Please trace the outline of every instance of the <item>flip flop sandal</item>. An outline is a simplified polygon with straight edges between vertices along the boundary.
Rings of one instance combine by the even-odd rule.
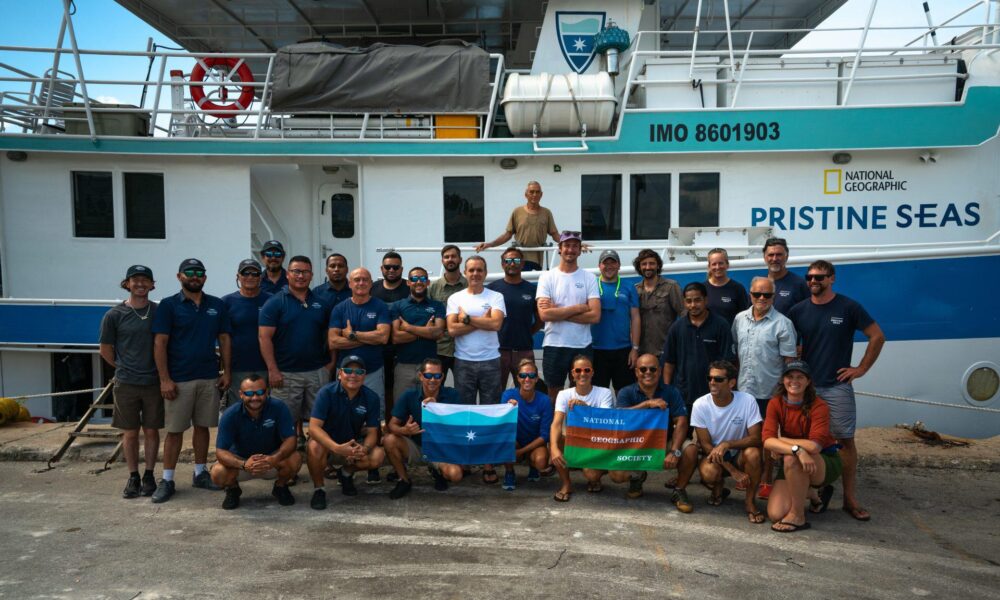
[[[587,491],[590,493],[599,493],[603,491],[603,486],[600,482],[594,483],[588,482],[587,487]]]
[[[747,512],[748,519],[750,523],[755,524],[762,524],[766,521],[762,511],[755,511],[753,512]]]
[[[865,522],[870,520],[871,516],[866,510],[860,507],[854,507],[844,506],[843,509],[846,513],[856,520]]]
[[[571,496],[572,492],[564,492],[558,491],[554,494],[553,499],[558,502],[568,502],[571,500]]]
[[[808,522],[798,525],[782,521],[780,521],[772,525],[771,530],[780,533],[794,533],[800,531],[806,530],[811,528],[811,524]],[[777,525],[782,525],[791,528],[789,529],[776,529],[775,526]]]
[[[713,495],[708,498],[707,503],[712,506],[720,506],[726,498],[730,497],[731,491],[729,488],[723,488],[718,497]]]
[[[834,493],[834,487],[831,485],[827,485],[819,492],[819,502],[810,500],[810,512],[817,514],[825,513]]]
[[[489,470],[484,470],[482,475],[482,479],[483,483],[488,484],[495,484],[499,482],[499,477],[497,473],[493,468]]]

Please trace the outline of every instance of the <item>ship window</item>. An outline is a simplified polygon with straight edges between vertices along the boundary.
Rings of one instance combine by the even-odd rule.
[[[355,224],[354,197],[349,194],[339,193],[332,195],[330,199],[331,211],[331,218],[332,234],[334,238],[354,238]]]
[[[84,238],[114,238],[113,192],[112,174],[108,172],[73,172],[73,194],[74,236]]]
[[[136,239],[165,239],[164,184],[164,176],[160,173],[123,173],[124,187],[125,219],[126,237]]]
[[[484,177],[443,177],[443,192],[445,235],[445,243],[458,243],[482,241],[485,237],[484,212]]]
[[[583,239],[587,241],[594,240],[621,240],[621,185],[622,177],[619,173],[611,175],[583,175],[581,181],[581,219]]]
[[[681,173],[679,177],[679,226],[684,227],[717,227],[719,223],[719,200],[720,178],[719,173]]]
[[[670,174],[648,174],[644,175],[632,175],[630,179],[630,196],[631,240],[644,240],[667,239],[670,225],[670,194],[671,178]]]

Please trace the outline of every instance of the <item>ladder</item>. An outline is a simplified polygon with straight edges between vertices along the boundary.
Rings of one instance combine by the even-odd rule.
[[[75,428],[68,434],[67,439],[48,461],[46,471],[54,468],[53,464],[59,462],[65,453],[78,438],[118,439],[118,443],[105,463],[103,470],[108,470],[110,466],[119,456],[123,448],[122,432],[114,429],[98,429],[84,430],[98,410],[115,408],[111,400],[112,392],[115,380],[112,378],[78,422]]]

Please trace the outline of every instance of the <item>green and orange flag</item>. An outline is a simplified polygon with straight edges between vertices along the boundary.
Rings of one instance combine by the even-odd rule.
[[[568,410],[564,457],[570,467],[609,470],[662,470],[665,455],[669,422],[668,409],[606,409],[577,405]]]

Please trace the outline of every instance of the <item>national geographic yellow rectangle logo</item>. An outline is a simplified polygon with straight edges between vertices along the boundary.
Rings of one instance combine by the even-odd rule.
[[[833,194],[840,194],[842,189],[842,169],[828,169],[823,171],[824,177],[824,194],[830,195]]]

